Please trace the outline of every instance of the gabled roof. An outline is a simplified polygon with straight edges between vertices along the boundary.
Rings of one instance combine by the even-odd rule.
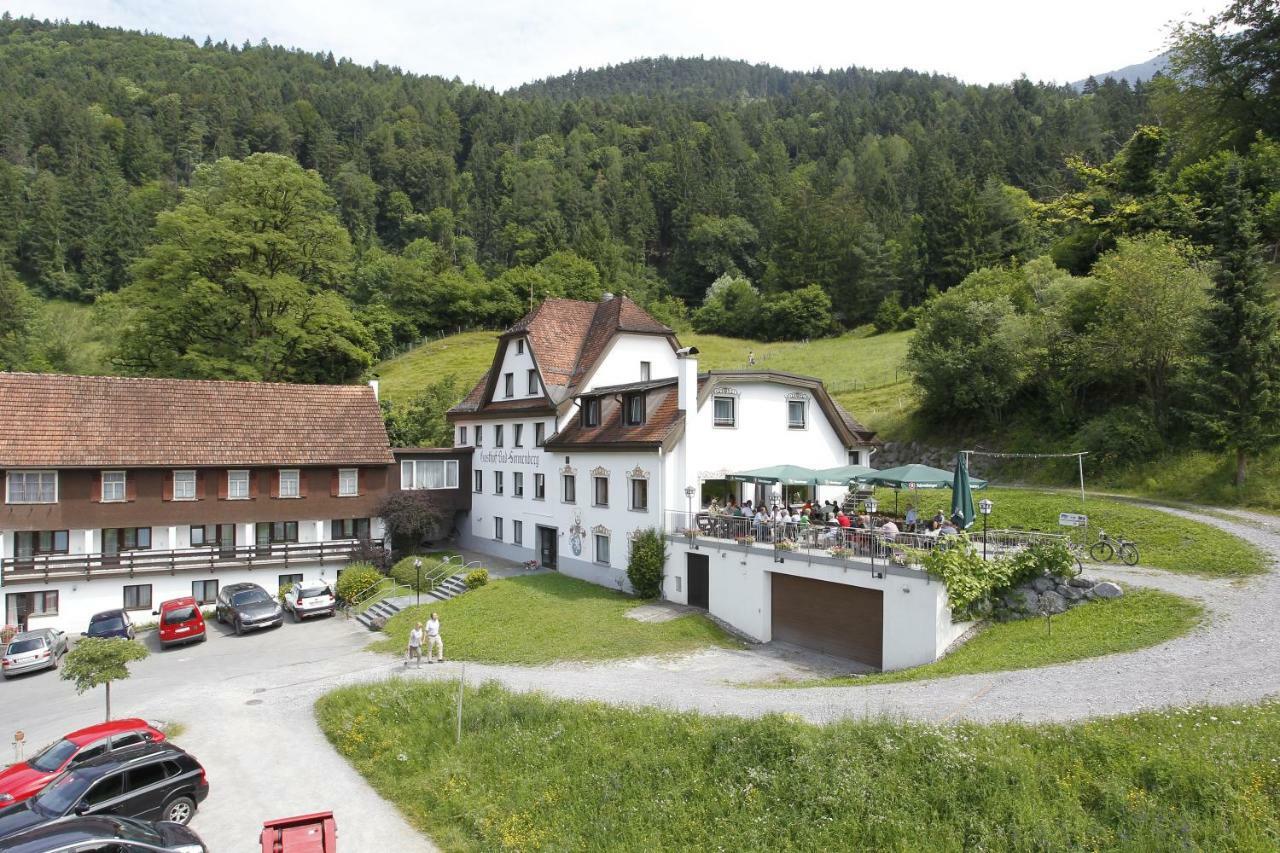
[[[576,389],[592,374],[611,341],[619,333],[660,335],[669,339],[674,350],[675,340],[673,331],[647,314],[640,306],[626,296],[617,296],[594,302],[553,297],[546,299],[502,334],[494,355],[493,366],[462,402],[449,411],[452,416],[487,412],[495,404],[492,399],[506,342],[522,336],[528,336],[532,355],[547,395],[544,407],[561,403],[572,397]]]
[[[377,400],[370,386],[320,385],[82,376],[50,374],[0,373],[0,467],[156,467],[334,465],[385,465],[393,461]]]
[[[601,416],[599,426],[586,427],[580,415],[573,417],[563,429],[547,441],[546,447],[551,450],[578,448],[602,450],[656,449],[676,438],[683,431],[683,418],[678,406],[678,389],[675,379],[663,381],[630,384],[648,386],[645,390],[646,413],[644,423],[632,427],[623,423],[621,401],[617,393],[628,386],[615,386],[612,394],[605,389],[594,389],[583,397],[601,398]]]
[[[831,396],[820,379],[781,371],[759,370],[714,370],[700,375],[699,392],[699,408],[713,391],[716,382],[772,382],[802,388],[810,392],[824,412],[832,426],[847,445],[867,444],[876,445],[881,444],[875,433],[860,423]]]

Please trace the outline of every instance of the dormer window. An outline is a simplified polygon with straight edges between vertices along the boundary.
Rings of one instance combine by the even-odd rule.
[[[588,398],[583,401],[582,410],[583,425],[587,427],[597,427],[600,423],[600,402],[599,398]]]
[[[645,395],[641,393],[634,393],[623,396],[623,421],[626,426],[641,426],[645,420]]]

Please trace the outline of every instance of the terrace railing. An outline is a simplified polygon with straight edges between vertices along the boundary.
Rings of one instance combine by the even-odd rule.
[[[347,539],[318,542],[280,543],[236,547],[214,546],[171,550],[139,550],[108,554],[104,553],[38,555],[0,560],[0,584],[75,578],[129,576],[140,574],[273,566],[285,568],[295,565],[345,562],[383,547],[383,540]]]

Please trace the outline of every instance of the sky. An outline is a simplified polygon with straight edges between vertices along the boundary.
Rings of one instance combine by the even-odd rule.
[[[0,0],[0,6],[15,15],[81,20],[164,34],[237,43],[267,41],[310,51],[329,51],[362,64],[382,63],[418,73],[441,75],[502,90],[543,77],[655,55],[724,57],[766,63],[793,70],[855,66],[877,69],[910,68],[947,74],[972,83],[1006,83],[1024,74],[1034,80],[1069,82],[1147,60],[1164,49],[1171,20],[1202,20],[1225,6],[1225,0],[1072,0],[1066,4],[1033,0],[835,0],[821,3],[814,0],[541,0],[537,3],[514,0],[367,0],[363,3],[329,0]]]

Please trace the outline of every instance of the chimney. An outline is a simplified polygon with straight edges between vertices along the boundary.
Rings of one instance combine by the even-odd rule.
[[[604,292],[601,296],[599,301],[602,303],[608,302],[615,298],[613,292]]]
[[[376,400],[380,400],[380,381],[377,379],[373,379],[368,382],[369,386],[373,391]]]
[[[684,424],[683,453],[684,481],[681,485],[681,489],[692,486],[695,490],[700,490],[700,484],[697,472],[697,463],[699,459],[698,436],[696,426],[698,391],[698,365],[696,357],[699,350],[695,347],[687,347],[677,351],[678,365],[677,381],[678,407],[683,413]],[[699,495],[695,492],[694,503],[699,505]]]

